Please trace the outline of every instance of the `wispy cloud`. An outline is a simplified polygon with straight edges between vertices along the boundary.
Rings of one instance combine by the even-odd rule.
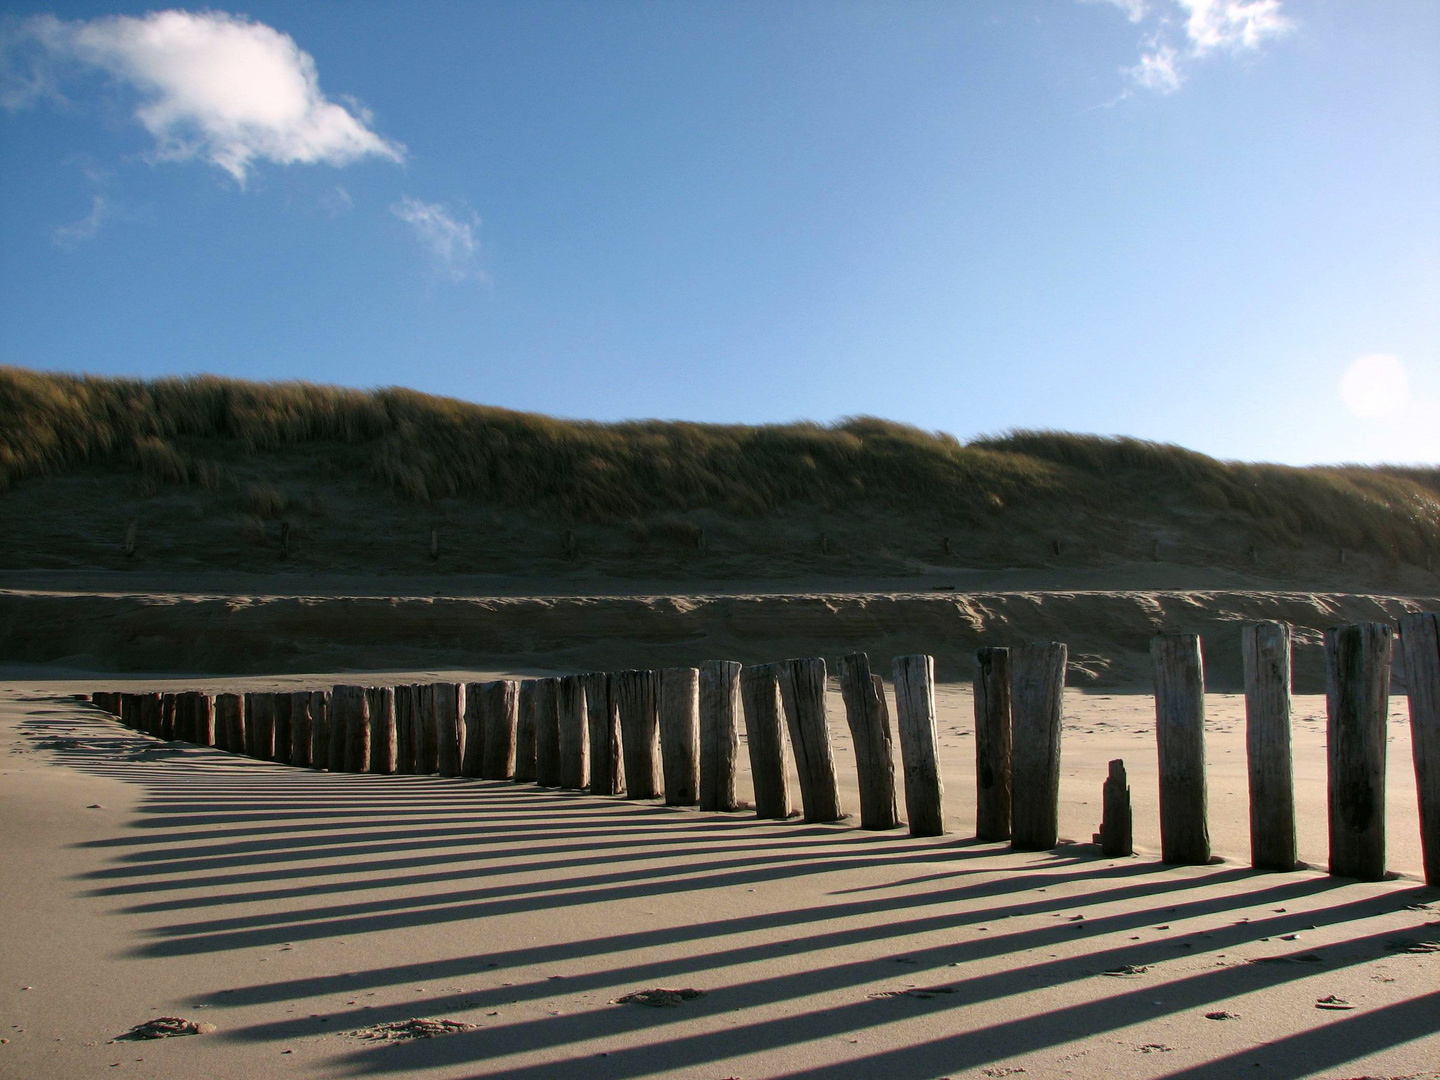
[[[392,213],[411,227],[417,239],[426,250],[437,267],[453,280],[459,281],[469,277],[482,277],[475,264],[479,245],[475,234],[481,219],[472,211],[463,211],[457,216],[441,204],[429,203],[404,195],[391,209]]]
[[[247,18],[211,11],[196,13],[170,9],[141,16],[110,16],[87,21],[63,21],[45,14],[21,22],[6,43],[6,82],[0,101],[13,110],[47,96],[59,96],[66,79],[79,71],[100,71],[139,97],[133,115],[155,140],[155,160],[205,160],[225,170],[243,186],[256,163],[346,165],[367,157],[403,161],[404,147],[375,133],[371,114],[353,102],[347,107],[328,99],[320,89],[315,62],[289,35]]]
[[[59,247],[70,249],[85,241],[93,238],[100,230],[107,218],[111,215],[112,207],[105,195],[97,193],[92,196],[92,207],[90,213],[80,220],[55,228],[52,232],[52,240]]]
[[[1293,23],[1281,10],[1281,0],[1156,0],[1155,4],[1140,0],[1106,0],[1123,11],[1132,23],[1155,22],[1154,28],[1146,32],[1140,43],[1141,55],[1137,64],[1120,69],[1133,87],[1163,94],[1175,93],[1185,81],[1188,66],[1218,51],[1234,55],[1260,49],[1264,43],[1292,31]]]

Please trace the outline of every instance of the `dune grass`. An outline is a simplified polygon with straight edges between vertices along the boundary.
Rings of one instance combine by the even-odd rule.
[[[0,490],[90,462],[121,463],[164,483],[240,487],[226,461],[305,445],[334,448],[335,459],[364,468],[399,499],[420,503],[456,496],[506,506],[550,505],[579,520],[708,509],[739,515],[765,515],[799,502],[836,510],[878,505],[940,508],[950,519],[995,523],[1012,514],[1062,517],[1087,508],[1113,515],[1224,515],[1279,543],[1325,542],[1417,561],[1440,550],[1440,468],[1300,467],[1220,461],[1180,447],[1122,438],[1029,430],[962,443],[952,437],[865,416],[827,425],[805,423],[753,426],[651,421],[608,423],[562,420],[389,388],[363,391],[299,383],[258,383],[207,376],[144,380],[65,375],[0,366]]]

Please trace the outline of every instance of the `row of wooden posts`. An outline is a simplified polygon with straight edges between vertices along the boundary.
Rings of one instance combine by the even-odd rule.
[[[427,773],[539,784],[724,811],[740,810],[735,783],[740,723],[746,732],[757,817],[784,819],[795,811],[785,757],[793,756],[804,820],[823,823],[844,817],[825,707],[826,664],[819,658],[749,666],[717,660],[696,668],[602,672],[527,680],[382,686],[336,685],[332,690],[283,693],[94,693],[90,700],[138,730],[282,763],[338,772]],[[978,839],[1039,851],[1057,845],[1062,703],[1068,649],[1060,642],[978,650],[975,694]],[[1330,867],[1333,874],[1375,880],[1385,873],[1385,748],[1394,632],[1386,623],[1337,627],[1326,632]],[[1291,752],[1291,632],[1285,623],[1247,625],[1243,633],[1252,862],[1258,869],[1293,870],[1297,860]],[[1197,634],[1153,638],[1162,860],[1200,865],[1210,860],[1204,744],[1203,660]],[[1440,630],[1434,613],[1402,618],[1426,879],[1440,884]],[[910,834],[930,836],[945,832],[932,656],[896,657],[892,676]],[[839,682],[857,759],[861,828],[883,830],[898,826],[891,723],[882,684],[863,652],[843,657]],[[1100,842],[1109,855],[1131,853],[1130,795],[1121,761],[1115,761],[1105,784]]]

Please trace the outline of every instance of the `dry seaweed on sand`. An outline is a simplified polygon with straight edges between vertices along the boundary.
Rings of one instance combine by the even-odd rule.
[[[407,1020],[381,1024],[348,1032],[350,1036],[363,1039],[385,1041],[400,1041],[430,1038],[472,1030],[477,1026],[460,1021],[425,1018],[412,1018]]]
[[[705,991],[689,988],[677,989],[655,988],[631,993],[613,1000],[615,1004],[634,1003],[657,1007],[676,1007],[682,1002],[705,996]]]
[[[165,1016],[156,1018],[136,1026],[116,1040],[132,1041],[147,1040],[212,1033],[216,1030],[215,1025],[204,1022],[193,1021],[178,1017]]]

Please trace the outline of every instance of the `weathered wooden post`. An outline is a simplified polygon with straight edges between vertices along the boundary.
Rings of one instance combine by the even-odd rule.
[[[454,777],[459,775],[461,758],[461,737],[463,706],[460,699],[461,684],[446,682],[432,684],[434,726],[436,741],[436,772],[443,777]]]
[[[311,769],[322,770],[329,768],[331,737],[329,721],[329,691],[319,690],[310,692],[311,752]]]
[[[414,708],[412,714],[412,740],[415,758],[415,772],[419,774],[433,774],[438,772],[439,760],[439,733],[437,707],[437,690],[440,684],[417,684],[413,698]]]
[[[236,693],[216,695],[217,730],[223,730],[225,739],[224,749],[233,754],[243,754],[245,742],[245,716],[243,695]]]
[[[380,774],[392,774],[396,771],[398,758],[398,735],[395,712],[395,694],[393,686],[368,687],[366,691],[370,722],[370,771]]]
[[[1325,634],[1327,670],[1327,735],[1330,874],[1373,881],[1382,879],[1385,871],[1385,814],[1386,740],[1393,638],[1391,627],[1380,622],[1329,628]]]
[[[520,680],[518,691],[516,751],[513,779],[518,782],[536,780],[536,695],[538,679]]]
[[[290,705],[291,695],[287,692],[277,692],[269,696],[271,700],[273,731],[273,759],[283,764],[291,764],[291,712]]]
[[[266,692],[253,692],[246,694],[247,732],[249,744],[247,748],[248,755],[261,760],[274,760],[274,730],[273,695]]]
[[[182,691],[175,694],[174,708],[175,712],[175,738],[185,742],[195,743],[195,724],[193,712],[193,692],[187,691]]]
[[[1434,613],[1416,613],[1402,617],[1400,622],[1402,646],[1405,658],[1413,757],[1417,787],[1423,859],[1427,885],[1440,885],[1440,616]]]
[[[1201,645],[1198,634],[1161,634],[1151,639],[1151,650],[1155,698],[1159,771],[1159,795],[1162,862],[1201,866],[1210,860],[1204,732],[1205,707]]]
[[[825,701],[826,667],[823,659],[788,659],[777,665],[777,674],[800,785],[804,820],[812,823],[838,820],[843,817],[828,726]]]
[[[1123,760],[1116,759],[1109,762],[1109,773],[1103,787],[1103,814],[1100,835],[1102,853],[1109,858],[1133,855],[1133,825],[1131,801]]]
[[[370,759],[370,729],[365,687],[356,685],[342,684],[332,688],[330,700],[330,713],[332,732],[332,747],[337,732],[342,752],[338,767],[332,762],[332,771],[362,773],[368,771]]]
[[[174,692],[162,692],[160,696],[160,737],[166,741],[173,741],[178,739],[175,712],[176,698]]]
[[[613,689],[611,674],[604,672],[592,672],[583,676],[586,703],[589,757],[589,791],[599,795],[617,795],[624,791],[624,776],[618,708]]]
[[[558,712],[558,697],[559,679],[552,677],[538,679],[535,694],[535,738],[536,756],[535,779],[538,785],[546,787],[558,787],[560,782]]]
[[[899,824],[894,779],[893,750],[890,722],[881,680],[872,673],[867,653],[861,652],[844,656],[841,667],[841,690],[856,757],[862,829],[883,831]]]
[[[1068,651],[1065,644],[1036,642],[1010,650],[1012,744],[1011,847],[1016,850],[1046,850],[1058,843],[1058,803],[1063,691]]]
[[[910,833],[917,836],[944,835],[943,802],[943,784],[939,769],[937,723],[934,695],[934,660],[930,655],[918,654],[895,658],[893,663],[895,696],[904,775],[905,794]]]
[[[211,695],[197,691],[194,696],[194,703],[192,707],[195,727],[195,741],[198,746],[214,747],[217,742],[217,734],[214,710],[214,700]]]
[[[162,733],[162,701],[160,693],[146,693],[140,696],[140,713],[142,730],[158,738]]]
[[[557,707],[558,757],[559,786],[571,789],[584,789],[588,781],[588,736],[584,676],[571,674],[558,680]]]
[[[659,759],[656,672],[647,670],[628,670],[615,674],[613,684],[621,726],[627,798],[644,799],[659,796],[660,770]]]
[[[482,683],[480,693],[484,749],[480,775],[487,780],[505,780],[512,776],[515,769],[517,704],[518,684],[510,679]]]
[[[400,684],[393,687],[394,707],[396,734],[396,774],[413,774],[415,770],[415,750],[413,724],[414,696],[414,687],[409,684]]]
[[[1257,869],[1288,871],[1295,869],[1297,850],[1291,744],[1291,633],[1289,625],[1277,622],[1248,623],[1242,630],[1242,651],[1246,704],[1246,740],[1249,782],[1249,811],[1252,864]]]
[[[484,728],[482,715],[481,692],[482,683],[470,682],[464,685],[465,710],[463,720],[462,756],[460,770],[462,776],[476,778],[481,777],[484,748]]]
[[[976,838],[983,841],[1008,840],[1011,834],[1012,762],[1010,654],[1007,648],[986,647],[976,651],[977,672],[974,682],[974,696],[977,809]]]
[[[658,672],[658,698],[657,705],[665,803],[672,806],[696,805],[699,797],[699,672],[697,668],[665,668]]]
[[[329,771],[336,773],[346,771],[346,742],[347,720],[333,689],[327,693],[326,706],[328,722],[327,728],[328,734],[327,765]]]
[[[740,663],[733,661],[711,661],[702,665],[699,674],[699,808],[703,811],[731,812],[737,809],[736,782],[740,704]]]
[[[757,817],[784,819],[792,814],[792,805],[784,752],[786,740],[778,678],[774,664],[745,667],[741,673],[741,690],[744,718],[755,798]]]
[[[298,767],[308,767],[312,766],[311,695],[308,691],[291,692],[290,699],[291,746],[291,764]]]

